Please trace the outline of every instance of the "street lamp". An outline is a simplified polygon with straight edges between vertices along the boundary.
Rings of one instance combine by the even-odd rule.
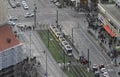
[[[79,22],[77,27],[73,27],[72,30],[72,45],[74,42],[74,33],[73,35],[74,29],[78,29],[79,27]]]
[[[72,28],[72,45],[74,42],[73,30],[75,28]]]
[[[31,33],[32,33],[30,29],[29,39],[30,37],[29,41],[30,39],[30,58],[32,58],[31,55],[32,54],[31,47]]]
[[[48,77],[48,73],[47,64],[47,49],[46,52],[46,71],[45,76]],[[48,35],[48,45],[47,46],[49,50],[49,27],[48,29],[48,33],[47,31]]]
[[[36,27],[36,12],[37,8],[35,2],[34,4],[34,27]]]
[[[88,73],[90,68],[89,67],[90,66],[89,63],[90,62],[89,59],[89,48],[88,50],[88,69],[87,67]]]
[[[56,24],[57,28],[59,28],[58,21],[58,9],[56,12]]]

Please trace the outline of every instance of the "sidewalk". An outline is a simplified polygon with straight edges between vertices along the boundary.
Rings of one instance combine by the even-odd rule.
[[[89,29],[88,28],[89,32],[95,39],[104,50],[107,54],[108,53],[111,52],[112,48],[112,46],[110,49],[108,42],[109,42],[109,38],[105,37],[106,38],[104,42],[103,43],[99,37],[98,38],[99,34],[99,29],[95,30],[94,30],[90,28]],[[120,55],[118,55],[117,60],[117,67],[115,67],[116,72],[120,72],[120,63],[119,65],[120,61]],[[114,62],[114,58],[113,61],[111,62]]]

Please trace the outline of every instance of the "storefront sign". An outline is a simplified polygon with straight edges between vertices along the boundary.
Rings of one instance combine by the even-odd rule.
[[[102,23],[106,24],[105,21],[104,17],[100,14],[98,14],[98,21],[99,19]]]

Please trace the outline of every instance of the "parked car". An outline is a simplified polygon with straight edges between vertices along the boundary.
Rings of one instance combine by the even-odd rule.
[[[26,2],[27,1],[22,1],[23,8],[26,10],[30,9],[29,8]]]
[[[18,18],[14,16],[10,16],[8,19],[8,20],[13,21],[19,20],[18,19]]]
[[[62,8],[62,4],[61,6],[60,2],[56,2],[55,4],[58,8]]]
[[[16,2],[16,6],[19,7],[21,6],[20,2]]]
[[[29,9],[28,5],[24,5],[24,9],[27,10]]]
[[[16,24],[16,23],[12,21],[8,21],[8,24],[12,26],[15,26]]]
[[[25,3],[26,5],[26,1],[22,1],[23,6]]]
[[[11,3],[11,7],[13,8],[17,8],[16,7],[15,3]]]
[[[23,16],[25,16],[25,18],[33,17],[34,15],[34,13],[27,13]]]
[[[11,0],[8,0],[9,3],[12,8],[16,8],[15,1]]]
[[[26,26],[24,24],[20,23],[19,23],[15,25],[19,28],[24,28]]]

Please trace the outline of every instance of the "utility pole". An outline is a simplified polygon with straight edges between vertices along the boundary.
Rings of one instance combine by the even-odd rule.
[[[48,73],[47,66],[47,49],[46,52],[46,71],[45,76],[48,77]],[[49,51],[49,27],[48,29],[48,33],[47,31],[48,35],[48,47],[47,45]]]
[[[64,55],[64,70],[65,68],[65,51],[63,51]]]
[[[31,30],[32,30],[31,28],[29,36],[30,40],[30,58],[32,58],[31,55],[32,54],[31,47],[31,32],[32,34]]]
[[[56,12],[56,22],[57,28],[59,28],[58,21],[58,9]]]
[[[34,27],[36,27],[36,12],[37,8],[35,2],[34,4]]]
[[[117,51],[114,49],[113,53],[114,51],[114,63],[116,67],[117,65]]]
[[[48,29],[48,50],[49,48],[49,27]]]
[[[74,39],[73,32],[73,27],[72,29],[72,45],[74,43]]]
[[[89,58],[89,48],[88,51],[88,73],[89,71],[89,61],[90,63]]]

